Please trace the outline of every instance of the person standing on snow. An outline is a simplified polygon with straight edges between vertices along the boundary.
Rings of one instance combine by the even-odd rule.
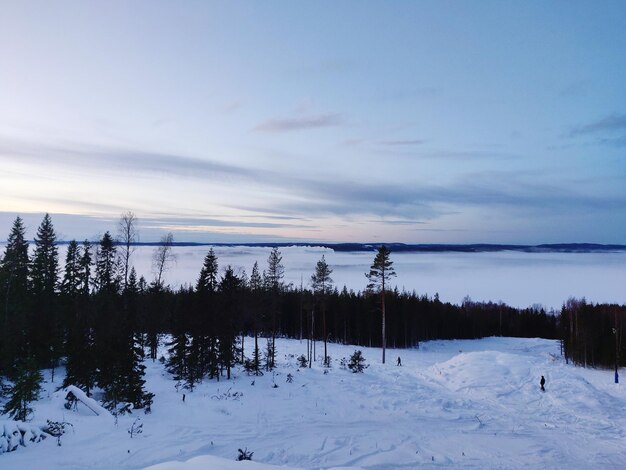
[[[545,380],[544,376],[542,374],[540,382],[541,390],[545,392],[545,390],[544,386],[546,381]]]

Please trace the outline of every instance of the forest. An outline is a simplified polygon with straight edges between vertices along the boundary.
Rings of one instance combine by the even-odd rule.
[[[386,348],[418,348],[420,342],[436,339],[469,339],[493,336],[560,338],[565,359],[582,366],[609,367],[623,365],[622,336],[626,307],[615,305],[591,305],[582,300],[569,299],[558,314],[537,308],[517,309],[500,303],[464,301],[460,306],[410,292],[387,288],[394,274],[391,252],[384,246],[377,247],[364,291],[355,292],[333,284],[331,268],[322,257],[311,269],[311,277],[305,286],[285,285],[281,251],[276,245],[261,267],[257,261],[248,274],[220,264],[212,248],[207,251],[195,285],[171,289],[164,280],[172,255],[173,237],[168,233],[154,249],[152,280],[138,277],[132,265],[132,252],[136,237],[136,217],[130,212],[121,215],[115,237],[107,231],[98,242],[69,241],[64,262],[59,261],[58,243],[50,215],[45,216],[30,248],[22,218],[15,218],[0,265],[0,387],[8,398],[3,411],[16,419],[25,420],[29,413],[28,402],[36,397],[42,369],[66,368],[63,385],[76,385],[91,394],[97,391],[105,406],[115,413],[139,409],[150,410],[154,395],[145,388],[143,360],[162,361],[176,385],[191,390],[201,381],[230,378],[232,368],[239,365],[250,374],[262,374],[276,367],[276,337],[305,339],[300,363],[304,368],[313,361],[328,363],[327,342],[382,347],[384,364]],[[157,357],[158,344],[167,345],[168,357]]]

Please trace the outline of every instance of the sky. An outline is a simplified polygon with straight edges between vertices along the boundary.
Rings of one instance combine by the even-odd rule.
[[[232,242],[287,241],[444,243],[546,243],[569,242],[626,243],[626,1],[330,1],[308,2],[276,1],[0,1],[0,237],[5,239],[17,214],[24,218],[31,238],[45,213],[50,213],[60,239],[97,238],[107,230],[115,231],[121,212],[135,212],[142,241],[154,241],[171,231],[176,241]]]

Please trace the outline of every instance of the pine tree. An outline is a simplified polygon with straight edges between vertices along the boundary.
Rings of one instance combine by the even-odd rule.
[[[379,291],[381,298],[382,324],[382,363],[385,364],[386,338],[385,300],[386,287],[391,277],[396,275],[395,271],[393,267],[393,263],[390,259],[390,252],[385,245],[379,247],[369,273],[365,275],[369,281],[367,287],[368,291]]]
[[[315,272],[311,277],[311,283],[314,294],[317,298],[322,310],[323,333],[324,345],[324,365],[328,366],[327,341],[326,316],[326,300],[328,295],[332,293],[333,289],[332,285],[333,281],[330,276],[333,272],[326,263],[324,255],[317,263]]]
[[[9,392],[10,396],[8,401],[4,407],[3,412],[8,414],[15,420],[22,421],[26,421],[33,411],[29,404],[38,399],[41,388],[41,383],[43,379],[41,373],[38,369],[34,360],[30,359],[22,366],[18,369],[18,373],[14,383]]]
[[[362,373],[367,366],[365,364],[365,359],[362,354],[361,350],[356,350],[351,356],[349,362],[346,366],[354,373]]]

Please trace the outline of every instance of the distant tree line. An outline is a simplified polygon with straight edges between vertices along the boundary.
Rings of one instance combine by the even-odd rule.
[[[285,284],[281,252],[274,246],[263,270],[256,262],[248,273],[227,266],[221,267],[213,249],[206,254],[195,285],[171,289],[165,282],[167,270],[173,258],[171,233],[154,250],[152,280],[139,277],[132,265],[133,246],[137,239],[136,218],[131,212],[122,215],[115,239],[108,231],[98,243],[70,241],[63,264],[59,261],[56,237],[50,216],[46,214],[36,234],[31,252],[20,217],[14,221],[0,265],[0,379],[13,384],[37,382],[37,372],[45,367],[53,372],[60,363],[66,366],[64,385],[77,385],[91,394],[97,387],[106,406],[111,410],[150,409],[153,396],[145,387],[143,359],[162,360],[178,386],[192,390],[201,380],[230,378],[233,366],[241,365],[251,374],[261,374],[276,367],[276,336],[306,340],[306,364],[318,361],[328,365],[327,342],[379,347],[405,348],[418,346],[420,341],[439,339],[471,339],[494,335],[562,339],[565,356],[580,364],[611,366],[615,319],[624,317],[624,307],[580,305],[575,309],[568,303],[558,316],[539,308],[517,309],[500,303],[464,301],[460,306],[411,292],[388,288],[393,269],[388,250],[380,246],[360,293],[333,285],[332,270],[323,257],[312,268],[311,279],[299,286]],[[157,358],[157,347],[164,343],[168,349],[167,357]],[[616,336],[621,340],[621,319]]]

